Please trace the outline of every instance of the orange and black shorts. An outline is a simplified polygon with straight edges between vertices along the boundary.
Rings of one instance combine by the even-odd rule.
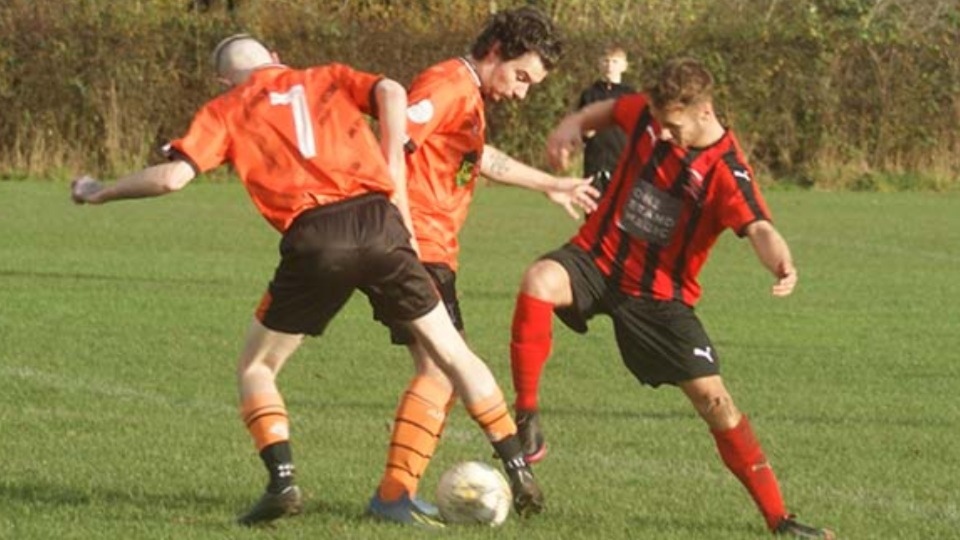
[[[433,282],[410,245],[410,235],[402,220],[399,210],[381,193],[365,195],[322,206],[306,211],[296,218],[279,243],[281,259],[273,278],[257,312],[258,319],[268,328],[285,333],[320,335],[357,289],[368,297],[377,320],[397,323],[417,319],[432,310],[439,301]]]
[[[568,244],[542,257],[560,263],[569,275],[573,297],[573,305],[555,309],[555,313],[566,326],[579,333],[588,332],[587,322],[597,315],[608,315],[613,322],[615,338],[624,364],[641,383],[656,387],[662,384],[674,384],[701,377],[719,374],[719,357],[704,328],[692,307],[678,301],[666,301],[625,295],[603,275],[588,253],[574,245]]]

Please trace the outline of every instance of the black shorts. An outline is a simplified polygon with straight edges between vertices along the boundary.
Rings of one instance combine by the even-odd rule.
[[[456,274],[447,264],[437,263],[422,263],[430,276],[456,329],[462,333],[464,329],[464,324],[459,304],[456,286]],[[415,339],[412,333],[405,325],[385,322],[390,329],[391,343],[397,345],[409,345],[414,343]]]
[[[357,288],[365,294],[373,307],[375,318],[384,321],[409,321],[423,316],[436,306],[438,298],[432,281],[411,247],[409,234],[396,207],[382,194],[369,194],[309,210],[298,216],[284,235],[280,243],[281,260],[257,314],[260,321],[268,328],[285,333],[320,335]]]
[[[662,301],[623,294],[615,285],[609,283],[594,263],[590,255],[575,245],[568,244],[542,257],[560,263],[566,270],[570,278],[573,300],[572,306],[556,309],[555,313],[566,326],[579,333],[587,332],[587,322],[596,314],[604,314],[612,318],[617,343],[623,362],[640,382],[656,387],[662,384],[673,384],[701,377],[719,374],[719,358],[704,328],[691,307],[678,301]]]

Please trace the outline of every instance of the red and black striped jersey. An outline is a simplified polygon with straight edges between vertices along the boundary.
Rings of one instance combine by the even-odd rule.
[[[702,293],[697,277],[719,235],[728,228],[742,236],[747,225],[759,220],[771,220],[770,214],[734,134],[728,129],[721,139],[709,147],[684,149],[660,138],[662,128],[651,113],[647,97],[643,93],[620,97],[614,107],[614,120],[631,136],[597,211],[592,213],[571,242],[590,253],[597,267],[626,294],[664,300],[677,300],[693,307]]]

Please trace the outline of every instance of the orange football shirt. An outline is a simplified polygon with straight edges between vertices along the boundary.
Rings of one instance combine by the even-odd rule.
[[[363,114],[373,114],[377,106],[372,93],[381,76],[358,71],[339,63],[299,70],[280,65],[271,65],[256,70],[248,80],[205,104],[196,114],[186,135],[167,144],[168,155],[188,160],[199,174],[227,162],[232,164],[258,210],[271,225],[282,232],[305,210],[371,192],[381,192],[390,197],[394,189],[378,140],[369,127]]]
[[[409,137],[407,158],[409,202],[416,236],[424,262],[445,263],[456,271],[459,248],[458,234],[464,223],[475,188],[485,141],[484,101],[480,92],[480,79],[470,64],[463,58],[454,58],[430,67],[416,77],[408,93],[407,129]]]

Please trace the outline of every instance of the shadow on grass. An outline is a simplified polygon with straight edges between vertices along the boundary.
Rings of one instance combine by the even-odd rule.
[[[629,407],[615,409],[607,407],[567,407],[549,406],[543,408],[541,412],[547,417],[586,418],[622,420],[647,420],[668,421],[696,419],[696,414],[692,407],[670,410],[652,411]],[[340,410],[351,410],[361,412],[374,412],[386,414],[392,414],[396,404],[392,399],[372,400],[367,401],[330,399],[329,397],[315,397],[301,395],[289,398],[290,403],[295,403],[298,408],[305,410],[313,408],[320,408]],[[462,403],[458,403],[456,407],[462,409]]]
[[[241,283],[222,279],[202,278],[186,278],[168,277],[164,278],[123,275],[114,275],[72,272],[45,272],[14,270],[0,270],[0,277],[59,280],[95,281],[114,282],[125,282],[155,284],[177,283],[184,284],[213,285],[232,285]]]
[[[317,500],[320,496],[310,493],[306,494],[306,509],[302,515],[251,529],[247,529],[236,524],[236,519],[261,495],[257,492],[243,493],[226,497],[189,491],[173,493],[128,492],[106,488],[79,489],[75,487],[46,482],[33,483],[1,482],[0,487],[0,508],[11,509],[20,506],[34,507],[23,515],[28,516],[39,508],[54,512],[65,509],[84,514],[90,522],[107,519],[114,520],[120,515],[128,515],[131,521],[161,521],[169,525],[182,525],[226,532],[233,536],[242,530],[261,531],[281,531],[287,526],[295,526],[296,522],[305,519],[327,521],[350,527],[371,521],[363,513],[363,506],[356,502]]]
[[[190,492],[170,493],[128,492],[105,488],[93,488],[89,490],[82,490],[75,487],[44,482],[19,483],[11,482],[0,483],[0,502],[5,506],[13,503],[60,507],[92,507],[96,506],[113,507],[136,507],[152,512],[159,508],[166,510],[189,510],[194,513],[220,513],[224,507],[231,507],[237,504],[236,500]]]
[[[660,513],[656,514],[648,513],[630,518],[631,528],[640,535],[645,531],[670,531],[672,536],[694,538],[766,538],[769,534],[762,525],[762,519],[757,516],[757,522],[713,522],[705,523],[704,519],[693,516],[687,518],[677,513],[667,514]]]
[[[366,506],[356,502],[321,500],[306,505],[306,514],[322,515],[328,518],[332,517],[344,522],[355,524],[369,523],[373,521],[363,513]]]
[[[604,419],[674,421],[696,419],[696,414],[692,407],[688,409],[683,409],[656,411],[642,410],[638,408],[620,408],[616,409],[593,407],[589,408],[571,407],[551,407],[542,408],[543,416],[550,417],[589,418]]]

